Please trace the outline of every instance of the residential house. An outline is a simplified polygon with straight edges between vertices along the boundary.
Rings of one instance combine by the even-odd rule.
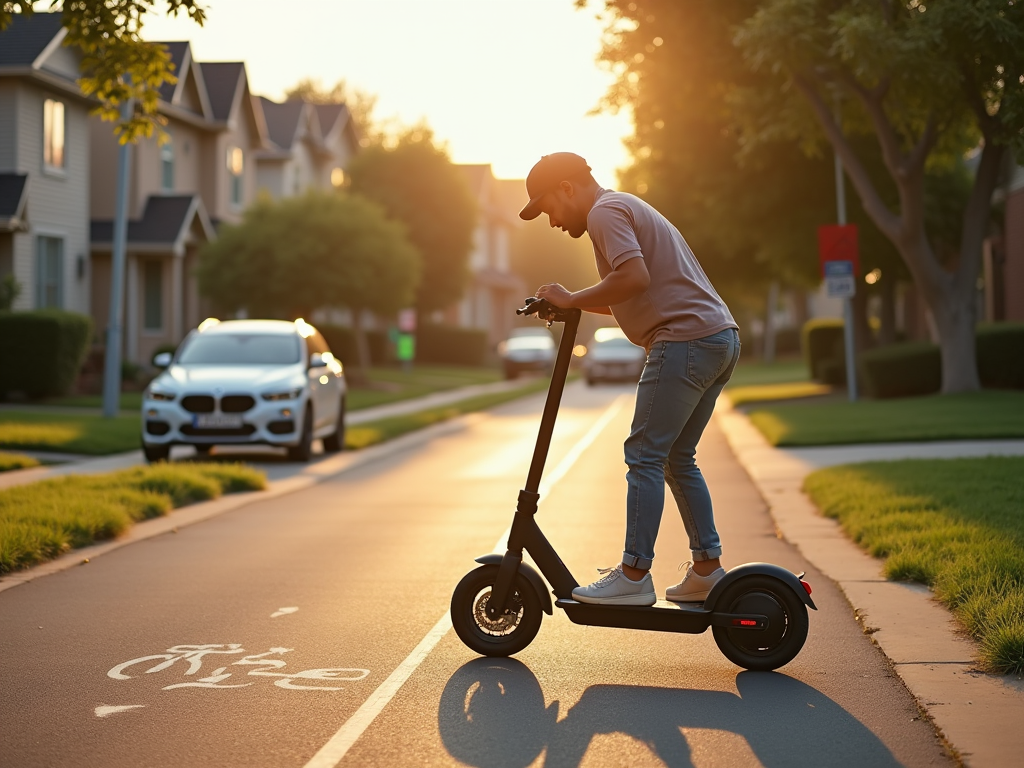
[[[178,82],[162,86],[159,111],[167,121],[163,137],[143,138],[129,148],[130,164],[125,302],[125,359],[146,364],[158,348],[176,343],[205,316],[194,275],[200,247],[215,237],[219,223],[237,223],[256,196],[255,154],[267,146],[265,123],[249,89],[244,62],[196,63],[187,42],[166,43]],[[105,328],[110,294],[115,189],[119,147],[109,124],[93,118],[91,137],[93,168],[89,197],[91,202],[92,306],[96,327]]]
[[[89,312],[89,186],[90,168],[88,103],[75,84],[79,74],[79,54],[62,44],[66,34],[60,22],[60,14],[37,13],[31,16],[15,14],[9,27],[0,34],[0,280],[12,274],[23,290],[15,304],[15,309],[56,308]]]
[[[522,280],[511,271],[510,258],[512,236],[520,221],[518,215],[524,184],[523,180],[499,180],[494,177],[491,165],[459,165],[478,204],[478,221],[469,262],[471,282],[462,300],[444,318],[461,326],[487,330],[489,342],[493,345],[506,338],[514,323],[515,311],[526,294]]]
[[[261,96],[258,101],[265,118],[271,145],[257,153],[257,186],[275,200],[303,194],[310,189],[331,189],[343,185],[348,162],[359,148],[358,132],[347,107],[341,104],[316,105],[295,99],[278,103]]]

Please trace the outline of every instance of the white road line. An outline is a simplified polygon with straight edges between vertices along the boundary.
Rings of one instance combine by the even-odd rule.
[[[447,611],[403,662],[388,677],[310,760],[304,768],[334,768],[344,757],[351,747],[384,708],[452,626],[450,615]],[[631,396],[624,394],[616,398],[612,403],[541,484],[540,490],[542,497],[548,494],[557,482],[561,480],[586,449],[593,443],[601,432],[616,415]],[[507,530],[499,540],[495,548],[504,547],[508,534]]]

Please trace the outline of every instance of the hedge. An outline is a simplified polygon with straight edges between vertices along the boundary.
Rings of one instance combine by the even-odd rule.
[[[352,328],[346,326],[332,325],[318,325],[317,327],[325,338],[333,354],[341,360],[344,365],[357,367],[359,362],[355,334]],[[387,331],[373,329],[365,331],[372,365],[385,365],[392,361],[393,357]]]
[[[841,385],[845,384],[845,367],[844,324],[842,319],[828,318],[809,320],[802,328],[802,350],[811,378],[828,384]]]
[[[859,364],[866,392],[872,397],[885,398],[931,394],[941,390],[941,349],[935,344],[921,342],[896,344],[864,352],[860,357]],[[980,324],[976,331],[976,361],[982,386],[988,388],[1003,388],[1024,389],[1024,323]]]
[[[28,312],[0,312],[0,395],[18,392],[32,398],[59,396],[68,393],[73,385],[85,356],[92,331],[92,323],[89,317],[76,313],[53,310],[41,310]]]
[[[472,366],[480,366],[485,363],[488,350],[488,337],[486,331],[438,324],[424,324],[418,329],[416,341],[416,360],[420,362]]]

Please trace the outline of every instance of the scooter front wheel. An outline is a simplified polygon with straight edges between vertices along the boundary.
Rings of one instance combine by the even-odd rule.
[[[491,619],[486,612],[486,607],[499,571],[499,565],[485,565],[468,573],[459,583],[454,591],[451,603],[451,617],[454,629],[459,637],[470,649],[485,656],[498,657],[508,657],[526,648],[538,633],[541,623],[543,610],[534,588],[521,574],[517,574],[509,610],[501,617]]]
[[[807,610],[802,600],[788,585],[773,577],[753,575],[740,579],[728,587],[715,604],[715,610],[727,613],[766,615],[770,624],[765,631],[713,626],[713,634],[720,651],[732,662],[745,669],[757,671],[771,671],[792,661],[802,649],[808,633],[808,619]]]

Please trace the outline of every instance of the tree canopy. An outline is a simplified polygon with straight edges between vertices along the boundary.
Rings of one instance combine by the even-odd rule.
[[[380,204],[390,217],[404,224],[409,238],[422,256],[421,280],[415,298],[415,308],[422,315],[447,307],[461,298],[469,282],[468,258],[471,252],[477,217],[477,204],[462,173],[451,161],[446,152],[435,144],[431,132],[423,127],[409,128],[389,141],[380,137],[354,157],[347,171],[352,190]]]
[[[43,0],[1,0],[0,5],[0,31],[10,24],[15,13],[31,14],[38,6],[46,6],[49,11],[60,8],[63,26],[68,30],[63,44],[78,48],[83,54],[79,86],[85,95],[94,97],[100,102],[95,111],[105,120],[118,123],[116,131],[122,142],[132,142],[141,136],[150,136],[164,122],[158,112],[159,91],[163,83],[176,83],[170,58],[164,46],[144,41],[141,34],[147,14],[152,13],[157,0],[53,0],[47,3]],[[183,12],[201,26],[206,18],[205,8],[196,0],[163,0],[169,14]],[[121,105],[131,100],[135,101],[135,110],[127,121],[121,121]]]

